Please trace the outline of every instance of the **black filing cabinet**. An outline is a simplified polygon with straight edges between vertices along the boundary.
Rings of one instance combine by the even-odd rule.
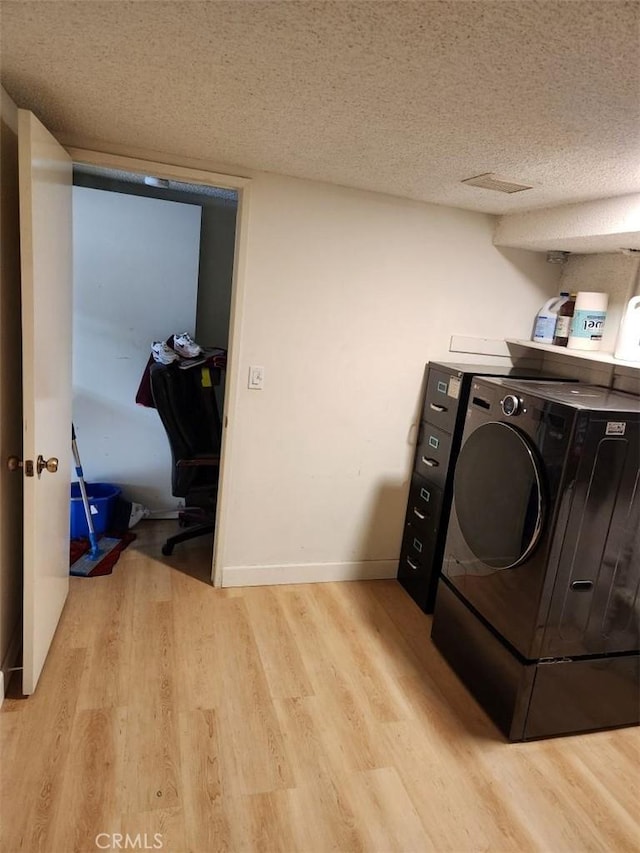
[[[438,578],[442,562],[452,497],[454,467],[460,447],[472,376],[510,376],[535,378],[540,374],[534,370],[497,366],[431,362],[426,366],[425,393],[417,442],[398,571],[398,580],[423,610],[429,613],[433,611]]]

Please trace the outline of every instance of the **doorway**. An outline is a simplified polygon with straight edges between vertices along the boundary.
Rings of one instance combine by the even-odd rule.
[[[211,575],[215,585],[219,584],[223,534],[225,472],[229,471],[229,414],[233,401],[234,352],[232,344],[237,317],[238,247],[243,221],[241,211],[247,180],[217,175],[87,152],[74,152],[74,242],[90,233],[87,221],[93,205],[112,207],[122,240],[110,247],[115,263],[109,263],[109,234],[99,234],[87,251],[75,245],[76,281],[74,300],[74,418],[78,434],[87,448],[82,461],[88,478],[111,482],[122,487],[124,497],[147,507],[152,518],[176,517],[182,502],[171,495],[170,450],[156,410],[141,411],[131,390],[143,374],[152,342],[187,330],[201,345],[227,352],[227,369],[220,372],[221,381],[214,390],[223,425],[220,479]],[[127,223],[118,222],[119,212],[130,217],[129,231],[144,215],[164,221],[166,238],[159,241],[157,227],[146,276],[133,269],[126,254]],[[139,222],[143,237],[131,236],[132,256],[139,256],[145,230],[154,230],[150,223]],[[182,253],[182,266],[167,254],[177,230],[183,238],[177,251]],[[165,265],[175,282],[163,291],[158,280]],[[102,370],[96,353],[89,352],[93,344],[109,356]],[[91,261],[101,256],[99,274],[86,274]],[[105,290],[112,290],[113,301],[106,312],[99,311],[105,304]],[[154,453],[152,432],[163,451]],[[126,389],[114,390],[119,376]],[[148,301],[154,311],[141,307]]]

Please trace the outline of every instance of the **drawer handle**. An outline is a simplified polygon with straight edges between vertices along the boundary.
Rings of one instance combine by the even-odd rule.
[[[414,515],[420,519],[420,520],[424,520],[426,516],[422,513],[415,507],[414,506],[413,511]]]
[[[579,580],[571,582],[571,588],[577,591],[585,591],[591,589],[593,586],[593,582],[589,580]]]
[[[430,403],[430,409],[437,412],[442,413],[447,411],[447,407],[433,403]]]
[[[439,466],[439,462],[437,460],[423,456],[422,457],[422,462],[428,466],[431,467],[437,467]]]
[[[418,569],[418,565],[413,562],[409,557],[408,558],[407,556],[406,561],[412,570],[417,571]]]

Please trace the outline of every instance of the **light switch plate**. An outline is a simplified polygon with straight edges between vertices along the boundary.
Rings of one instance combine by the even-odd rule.
[[[248,388],[254,390],[262,390],[264,386],[264,368],[261,366],[250,366],[249,371]]]

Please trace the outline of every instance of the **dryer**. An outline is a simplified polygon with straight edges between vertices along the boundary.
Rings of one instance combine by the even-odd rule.
[[[519,740],[639,723],[640,715],[640,397],[595,386],[528,380],[477,378],[472,385],[454,483],[454,497],[432,630],[434,643],[509,738]]]

